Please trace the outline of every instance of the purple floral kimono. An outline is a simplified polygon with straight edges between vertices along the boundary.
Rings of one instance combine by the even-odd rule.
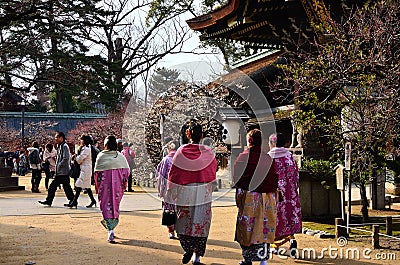
[[[278,183],[278,188],[281,192],[282,200],[277,203],[277,222],[275,234],[276,239],[302,232],[302,217],[300,201],[298,192],[299,182],[299,176],[297,164],[291,153],[284,148],[280,148],[274,147],[269,153],[272,158],[273,158],[277,172],[279,176]]]

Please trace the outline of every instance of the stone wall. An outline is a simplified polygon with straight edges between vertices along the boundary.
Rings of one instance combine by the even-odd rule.
[[[300,174],[299,192],[303,217],[331,216],[341,216],[341,198],[339,190],[333,188],[333,183],[329,189],[324,188],[319,181],[314,180],[307,172],[301,171]]]

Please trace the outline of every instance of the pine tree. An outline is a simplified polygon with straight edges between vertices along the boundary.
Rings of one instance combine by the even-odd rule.
[[[157,68],[155,72],[152,76],[150,80],[150,95],[153,100],[156,100],[161,94],[165,93],[168,89],[177,84],[180,82],[179,78],[180,72],[174,69],[168,69],[164,67],[160,67],[162,68]]]
[[[89,49],[82,32],[90,28],[94,31],[99,24],[99,18],[107,13],[98,6],[99,0],[86,0],[70,1],[66,0],[26,1],[11,1],[1,5],[4,14],[1,18],[9,16],[13,21],[9,24],[4,23],[1,29],[2,37],[2,47],[0,55],[4,66],[0,70],[4,77],[0,82],[10,88],[34,94],[36,90],[50,94],[53,110],[57,112],[71,112],[79,110],[83,106],[87,106],[93,98],[103,100],[106,105],[111,106],[116,104],[114,97],[110,97],[113,83],[107,70],[105,60],[99,56],[89,54]]]

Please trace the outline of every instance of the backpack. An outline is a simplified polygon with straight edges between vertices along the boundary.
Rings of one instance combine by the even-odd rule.
[[[29,152],[28,158],[29,164],[33,165],[36,164],[40,164],[39,153],[38,155],[38,150],[33,150],[30,154]]]

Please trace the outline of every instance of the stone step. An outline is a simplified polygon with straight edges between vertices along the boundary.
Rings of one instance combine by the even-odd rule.
[[[7,186],[18,186],[18,181],[19,181],[18,177],[0,177],[0,187]]]
[[[25,190],[25,186],[1,186],[0,188],[0,192],[9,191],[24,190]]]

